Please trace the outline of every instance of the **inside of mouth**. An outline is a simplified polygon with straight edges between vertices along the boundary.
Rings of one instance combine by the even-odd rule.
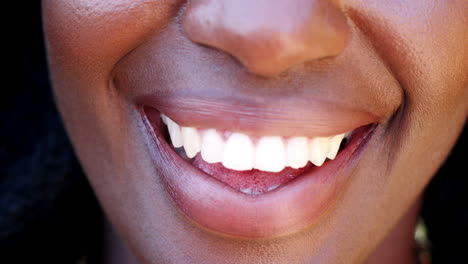
[[[316,166],[309,161],[304,167],[296,169],[290,167],[286,167],[282,170],[278,172],[270,172],[253,169],[245,171],[239,171],[226,168],[220,163],[209,163],[203,160],[199,152],[194,158],[188,158],[183,147],[175,148],[172,146],[170,136],[167,127],[162,124],[161,131],[166,141],[179,156],[187,162],[191,164],[205,173],[236,190],[237,190],[248,195],[260,195],[274,190],[289,182],[298,178]],[[338,153],[346,146],[348,140],[344,138],[340,145]]]
[[[193,159],[192,164],[209,175],[228,185],[233,188],[246,194],[257,195],[272,191],[298,177],[312,168],[314,166],[309,162],[304,168],[295,169],[288,167],[279,172],[271,172],[261,171],[257,169],[254,169],[246,171],[237,171],[226,168],[220,163],[211,164],[206,162],[198,155]]]

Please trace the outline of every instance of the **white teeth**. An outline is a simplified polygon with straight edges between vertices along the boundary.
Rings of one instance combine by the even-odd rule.
[[[204,160],[209,163],[213,163],[222,162],[223,158],[224,147],[224,143],[223,139],[219,133],[214,129],[209,129],[204,132],[202,139],[201,151],[201,155]]]
[[[196,128],[190,127],[182,127],[181,131],[183,144],[184,144],[184,148],[187,156],[191,158],[195,157],[196,155],[200,150],[200,142],[201,140],[198,132]]]
[[[287,166],[296,169],[304,167],[307,163],[309,159],[309,155],[308,140],[306,137],[292,137],[287,140],[286,151],[287,162]]]
[[[173,121],[169,118],[167,116],[167,123],[168,129],[172,143],[175,148],[178,148],[183,146],[183,143],[181,134],[181,130],[179,126]]]
[[[282,185],[278,184],[277,185],[271,186],[267,189],[267,191],[271,191],[276,189]]]
[[[240,191],[246,194],[252,194],[252,190],[249,188],[241,188]]]
[[[314,164],[317,166],[321,166],[324,162],[326,158],[329,151],[329,138],[327,137],[316,137],[309,140],[309,160]]]
[[[239,171],[250,170],[253,168],[253,161],[255,149],[250,137],[244,134],[240,133],[233,133],[229,138],[226,143],[223,155],[222,163],[224,167],[235,170]]]
[[[240,191],[246,194],[251,195],[258,195],[262,194],[262,193],[256,190],[252,190],[251,188],[241,188]],[[268,191],[270,191],[269,189]]]
[[[282,137],[277,136],[261,137],[256,148],[255,157],[254,168],[264,171],[273,172],[278,172],[284,169],[286,165],[286,156],[285,149]]]
[[[162,121],[167,125],[172,143],[175,148],[184,147],[187,157],[192,158],[196,156],[200,151],[202,159],[208,163],[222,163],[224,167],[234,170],[241,171],[250,170],[254,168],[262,171],[273,172],[277,172],[281,171],[286,167],[290,167],[296,169],[303,168],[310,161],[317,166],[321,166],[327,158],[332,160],[336,157],[343,138],[350,138],[352,132],[345,133],[329,137],[315,137],[309,139],[305,137],[293,137],[285,139],[280,136],[268,136],[260,137],[255,145],[250,136],[242,133],[233,132],[226,141],[220,132],[215,129],[200,130],[193,127],[181,127],[173,121],[168,116],[161,115]]]
[[[168,125],[168,117],[164,115],[161,115],[161,118],[164,124]]]
[[[336,157],[337,154],[341,143],[345,135],[346,134],[340,134],[330,138],[329,151],[327,155],[328,158],[332,160]]]

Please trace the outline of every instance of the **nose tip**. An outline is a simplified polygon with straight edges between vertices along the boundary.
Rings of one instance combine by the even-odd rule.
[[[345,15],[329,0],[190,0],[184,13],[183,26],[185,33],[193,42],[209,46],[232,55],[252,73],[263,76],[274,76],[286,71],[292,66],[323,58],[337,56],[345,49],[349,36],[349,28],[347,24]]]

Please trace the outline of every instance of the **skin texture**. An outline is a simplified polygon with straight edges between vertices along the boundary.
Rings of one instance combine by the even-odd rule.
[[[142,263],[360,263],[369,258],[369,263],[385,259],[383,253],[391,251],[411,262],[409,241],[419,206],[417,202],[424,188],[446,157],[465,123],[468,112],[468,57],[467,6],[464,0],[428,1],[363,0],[321,1],[227,1],[194,0],[188,4],[175,0],[43,0],[43,13],[51,76],[58,105],[78,156],[112,226]],[[252,239],[225,236],[208,231],[188,221],[170,199],[161,176],[167,168],[165,162],[151,159],[160,155],[148,146],[137,104],[145,103],[141,96],[148,94],[168,100],[163,109],[179,117],[181,124],[191,124],[183,116],[184,97],[192,100],[198,126],[227,126],[222,117],[233,118],[235,111],[252,114],[241,115],[235,124],[253,133],[275,132],[282,134],[291,125],[283,117],[297,118],[293,131],[317,136],[329,127],[339,131],[357,122],[351,117],[339,120],[327,106],[331,101],[344,109],[357,109],[359,113],[366,112],[378,126],[345,187],[328,210],[310,226],[302,230],[292,230],[287,236]],[[196,108],[211,100],[220,100],[222,112],[213,110],[206,116],[197,115]],[[330,114],[322,124],[314,113],[318,111]],[[260,113],[257,122],[251,121],[255,113]],[[274,107],[279,110],[273,114],[266,110]],[[406,244],[405,248],[393,246]]]

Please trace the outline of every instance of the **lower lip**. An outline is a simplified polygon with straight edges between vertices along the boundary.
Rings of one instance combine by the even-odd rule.
[[[167,192],[175,204],[189,220],[203,229],[231,236],[255,238],[279,236],[297,232],[314,224],[319,217],[329,208],[343,188],[357,164],[361,153],[373,133],[375,126],[370,125],[356,129],[350,141],[334,160],[326,162],[323,166],[313,168],[294,180],[272,191],[256,196],[247,195],[235,190],[201,171],[180,157],[166,141],[161,133],[152,127],[160,127],[159,112],[150,110],[145,112],[141,107],[140,112],[150,138],[150,147],[157,150],[152,157],[157,165],[158,174],[162,177]]]

